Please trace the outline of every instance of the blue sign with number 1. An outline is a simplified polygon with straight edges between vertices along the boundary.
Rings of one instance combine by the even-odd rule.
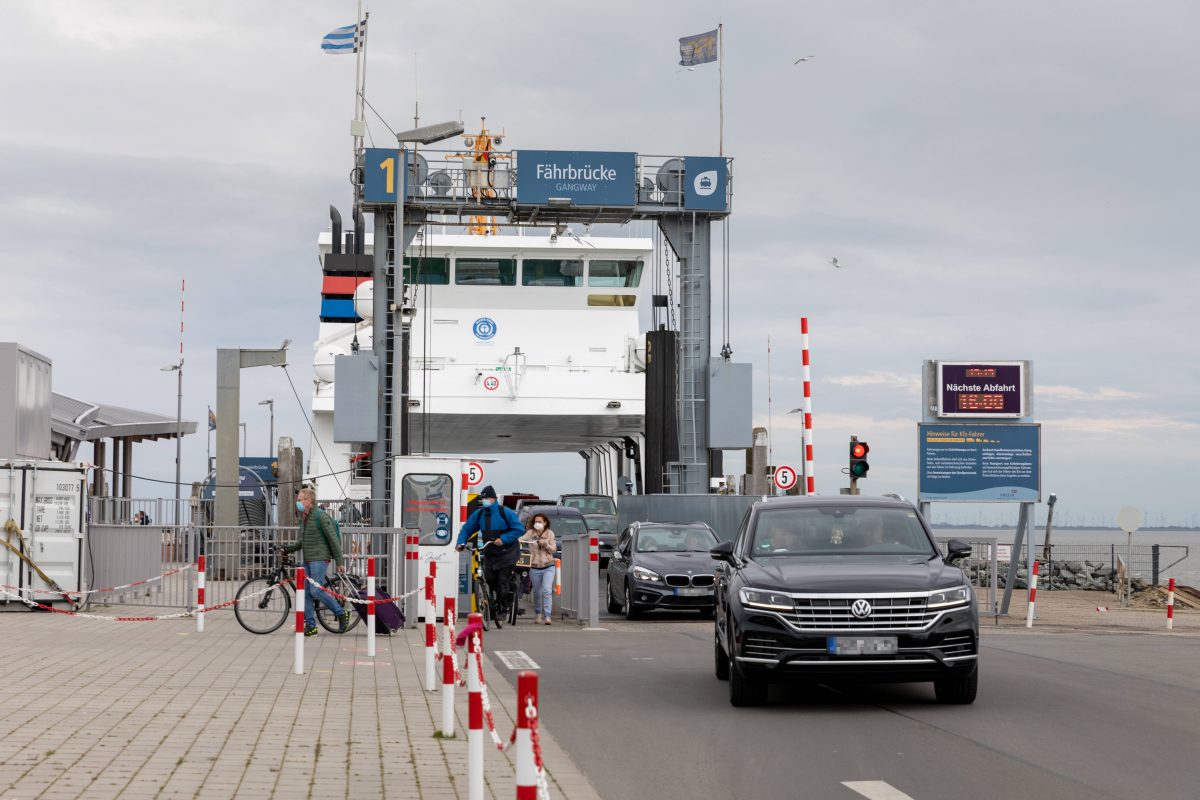
[[[397,199],[396,190],[397,179],[403,175],[405,188],[407,183],[407,170],[402,171],[397,168],[397,149],[367,148],[364,152],[364,201],[370,203],[395,203]],[[406,164],[409,151],[404,150]]]

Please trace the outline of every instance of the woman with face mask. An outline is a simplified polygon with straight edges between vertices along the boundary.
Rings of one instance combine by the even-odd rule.
[[[544,514],[539,513],[532,516],[530,527],[520,538],[521,542],[530,544],[531,558],[531,574],[535,615],[535,624],[551,624],[553,590],[556,576],[555,557],[556,548],[555,535],[550,527],[549,520]]]

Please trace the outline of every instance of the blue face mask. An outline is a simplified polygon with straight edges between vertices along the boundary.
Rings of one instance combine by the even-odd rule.
[[[303,513],[304,511],[304,505],[302,501],[296,501],[295,505],[298,512]]]
[[[481,500],[481,505],[485,508],[490,508],[495,502],[495,500],[490,498],[486,498]]]

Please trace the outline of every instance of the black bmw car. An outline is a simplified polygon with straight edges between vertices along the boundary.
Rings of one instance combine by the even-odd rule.
[[[731,704],[739,706],[765,702],[768,683],[789,680],[901,682],[932,681],[939,703],[973,703],[977,693],[979,624],[975,597],[965,573],[951,562],[970,554],[970,545],[952,539],[945,560],[916,508],[903,500],[841,496],[767,499],[754,504],[747,513],[734,540],[714,546],[710,554],[721,563],[716,576],[715,676],[729,682]]]
[[[634,522],[619,535],[607,569],[607,608],[610,613],[623,613],[631,620],[650,609],[697,610],[703,615],[711,615],[713,610],[714,566],[709,553],[718,540],[714,532],[704,523],[678,523]]]

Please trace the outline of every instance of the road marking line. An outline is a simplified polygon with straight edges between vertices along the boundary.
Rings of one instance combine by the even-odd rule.
[[[498,650],[492,652],[509,670],[535,670],[541,668],[523,651],[503,651]]]
[[[632,660],[655,660],[655,657],[632,657]]]
[[[870,800],[913,800],[913,798],[884,781],[848,781],[841,784]]]

